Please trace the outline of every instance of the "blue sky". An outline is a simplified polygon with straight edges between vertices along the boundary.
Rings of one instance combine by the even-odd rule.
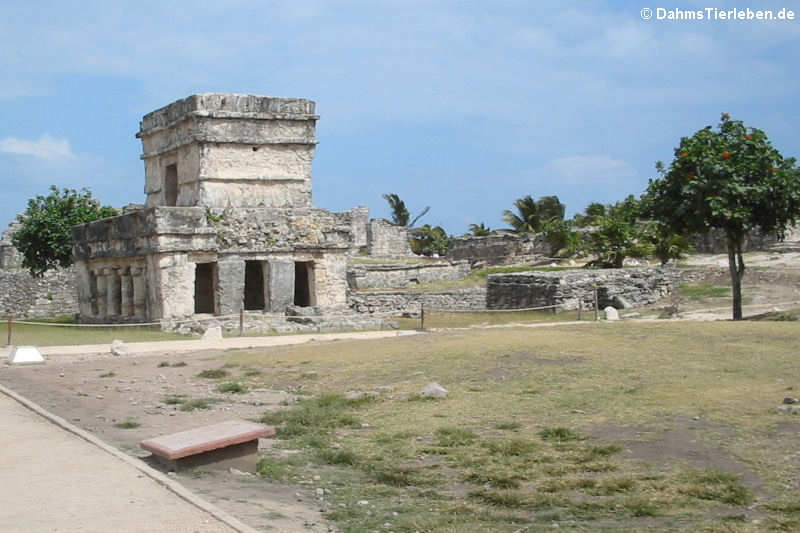
[[[612,202],[643,191],[658,159],[668,161],[680,137],[717,122],[721,111],[765,131],[784,156],[800,156],[800,5],[796,1],[739,3],[593,2],[480,1],[218,1],[52,2],[6,2],[0,22],[0,216],[2,228],[26,206],[28,197],[46,193],[50,185],[90,189],[102,202],[116,206],[144,201],[140,144],[134,136],[143,114],[196,92],[230,92],[313,99],[317,102],[319,143],[313,169],[314,204],[334,211],[367,204],[373,217],[390,216],[382,193],[397,192],[414,214],[429,204],[432,211],[422,220],[461,235],[472,222],[503,228],[502,213],[520,196],[558,195],[571,214],[592,201]],[[795,10],[795,21],[689,21],[641,20],[641,8],[734,8]]]

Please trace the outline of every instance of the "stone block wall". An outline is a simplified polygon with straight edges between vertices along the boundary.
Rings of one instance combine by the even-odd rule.
[[[347,274],[348,285],[351,290],[366,289],[403,288],[416,284],[442,281],[459,280],[464,278],[470,273],[470,267],[468,261],[447,262],[443,261],[412,264],[399,263],[376,264],[357,264],[349,266]]]
[[[448,258],[452,260],[468,260],[472,262],[484,262],[489,265],[498,265],[537,261],[549,257],[551,253],[550,247],[546,242],[542,234],[526,235],[500,234],[481,237],[461,237],[453,239],[453,244],[448,254]]]
[[[368,252],[370,256],[390,257],[407,256],[413,255],[410,246],[408,238],[408,227],[396,226],[387,220],[383,219],[373,219],[368,223],[367,230]]]
[[[431,309],[442,309],[468,311],[482,311],[486,309],[486,302],[487,292],[485,287],[475,287],[473,288],[432,292],[400,291],[373,291],[351,292],[348,298],[348,304],[350,308],[359,313],[396,313],[397,315],[418,316],[422,305]]]
[[[639,306],[654,303],[670,294],[680,281],[680,271],[671,267],[635,268],[588,270],[569,270],[553,272],[538,272],[534,271],[504,274],[489,274],[487,282],[487,308],[492,309],[520,309],[556,305],[556,311],[577,309],[578,303],[582,301],[585,309],[593,306],[593,287],[597,284],[599,308],[610,306],[618,308]]]
[[[19,228],[22,224],[16,219],[10,223],[8,229],[3,232],[2,237],[0,237],[0,269],[13,268],[21,266],[22,262],[22,255],[14,246],[12,241],[13,235]]]
[[[77,276],[74,268],[47,271],[41,278],[36,278],[30,275],[27,270],[17,269],[8,269],[0,270],[0,313],[6,315],[10,313],[17,318],[30,318],[64,316],[74,315],[78,312],[77,295]]]

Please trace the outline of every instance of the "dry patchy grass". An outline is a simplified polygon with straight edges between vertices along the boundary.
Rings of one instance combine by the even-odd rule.
[[[230,364],[261,371],[246,378],[251,385],[265,384],[307,394],[295,408],[265,416],[265,421],[278,425],[279,446],[301,451],[290,459],[268,456],[262,466],[263,475],[284,479],[321,472],[320,485],[331,490],[329,517],[347,531],[393,530],[399,532],[537,531],[551,528],[552,522],[591,531],[732,531],[789,530],[799,524],[796,508],[777,497],[799,477],[800,462],[785,455],[800,445],[797,430],[785,429],[797,420],[774,411],[789,387],[796,387],[798,324],[766,323],[619,323],[533,329],[520,328],[447,332],[379,341],[341,341],[221,355]],[[418,390],[432,380],[450,389],[449,397],[439,400],[413,401]],[[341,394],[356,387],[365,390],[389,386],[392,390],[376,398],[348,401]],[[316,371],[316,380],[303,380],[303,374]]]

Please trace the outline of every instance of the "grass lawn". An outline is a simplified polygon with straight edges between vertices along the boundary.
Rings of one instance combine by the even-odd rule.
[[[32,319],[25,322],[41,322],[43,325],[12,324],[12,344],[19,345],[51,346],[62,345],[95,344],[105,344],[117,339],[127,342],[141,342],[167,340],[185,340],[189,337],[175,333],[162,332],[158,326],[126,327],[67,327],[55,325],[59,323],[72,323],[71,319],[52,319],[48,320]],[[0,343],[6,344],[8,336],[8,327],[7,322],[3,320],[0,324]]]
[[[425,328],[461,328],[473,326],[482,326],[516,324],[524,324],[544,322],[570,322],[579,320],[577,311],[568,311],[557,313],[542,311],[512,312],[453,312],[433,311],[426,309],[425,314]],[[401,329],[419,329],[421,324],[419,318],[397,318],[393,320],[397,321]],[[593,311],[583,310],[581,316],[581,321],[590,321],[595,319]],[[599,310],[601,319],[603,310]]]
[[[263,479],[325,489],[329,517],[342,532],[382,531],[451,533],[552,531],[555,525],[571,531],[678,531],[735,532],[800,530],[800,507],[795,496],[800,482],[800,434],[797,417],[777,412],[776,406],[800,389],[797,347],[800,325],[790,322],[712,323],[608,323],[541,329],[512,328],[445,332],[380,341],[344,341],[219,354],[232,378],[249,387],[268,386],[294,391],[302,399],[294,408],[265,414],[263,420],[278,427],[278,443],[258,466]],[[449,390],[448,397],[436,400],[419,398],[418,391],[434,380]],[[377,395],[348,399],[344,394],[351,390],[377,391]]]

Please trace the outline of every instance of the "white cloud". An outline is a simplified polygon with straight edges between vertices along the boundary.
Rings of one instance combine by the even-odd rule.
[[[0,152],[23,155],[29,155],[39,159],[50,160],[69,158],[74,158],[68,139],[58,139],[53,137],[48,134],[43,134],[35,141],[20,139],[13,137],[7,137],[0,140]]]
[[[577,155],[552,159],[544,166],[546,174],[564,184],[595,184],[599,183],[614,184],[630,183],[636,177],[637,173],[633,166],[625,160],[618,159],[605,155]]]

